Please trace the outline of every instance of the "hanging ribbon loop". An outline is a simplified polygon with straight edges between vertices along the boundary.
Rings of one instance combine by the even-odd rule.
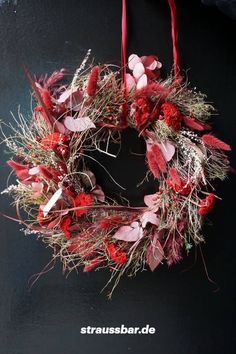
[[[171,18],[171,32],[173,51],[173,62],[175,81],[180,81],[181,78],[180,73],[180,60],[178,44],[178,33],[177,14],[175,0],[168,0],[170,10]],[[121,72],[125,95],[127,90],[125,77],[126,69],[126,62],[127,40],[127,19],[126,0],[122,0],[122,5],[121,28],[121,66],[122,64]]]
[[[123,127],[127,127],[127,93],[126,72],[126,68],[127,62],[126,64],[127,50],[127,17],[126,0],[122,0],[122,5],[121,28],[121,70],[122,82],[124,93],[124,102],[122,106],[122,121]],[[173,59],[174,79],[174,83],[179,84],[181,80],[180,69],[180,60],[178,44],[178,34],[177,17],[177,13],[176,9],[175,0],[168,0],[171,16],[171,32],[173,51]]]
[[[170,6],[171,18],[171,34],[172,38],[173,54],[173,60],[174,76],[174,80],[176,83],[180,82],[181,78],[180,73],[180,60],[178,44],[178,34],[177,17],[177,13],[176,9],[175,0],[168,0],[169,8]]]
[[[127,112],[127,93],[126,74],[126,70],[127,42],[127,15],[126,4],[126,0],[122,0],[122,8],[121,29],[121,69],[122,81],[124,93],[124,103],[122,106],[122,112],[123,126],[126,127],[127,123],[127,116],[126,118]]]

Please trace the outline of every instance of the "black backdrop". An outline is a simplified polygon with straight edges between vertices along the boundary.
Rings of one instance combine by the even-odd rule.
[[[218,185],[218,190],[223,199],[210,217],[212,223],[204,228],[207,243],[203,248],[209,271],[221,289],[214,293],[215,286],[207,281],[203,265],[199,257],[195,265],[190,270],[183,272],[195,262],[193,254],[181,264],[169,270],[164,266],[153,273],[145,271],[132,280],[124,278],[110,302],[99,292],[109,275],[102,272],[71,274],[67,280],[62,276],[60,264],[40,279],[29,292],[28,285],[29,276],[40,271],[49,260],[50,252],[32,236],[26,237],[19,230],[19,226],[1,218],[0,259],[0,316],[0,354],[108,354],[112,353],[209,354],[235,354],[234,326],[235,318],[235,195],[235,177],[231,176],[230,180]],[[34,73],[50,72],[56,68],[65,67],[73,72],[84,56],[88,48],[92,48],[92,52],[98,62],[119,62],[120,50],[120,22],[121,8],[119,0],[47,0],[20,0],[16,1],[0,1],[0,117],[7,121],[12,120],[9,111],[17,112],[18,103],[24,113],[29,112],[29,86],[21,68],[23,63]],[[178,0],[181,60],[182,68],[189,69],[188,76],[194,86],[207,93],[209,100],[214,101],[219,113],[215,118],[215,128],[220,137],[233,146],[232,161],[235,161],[235,83],[236,77],[235,22],[215,9],[203,6],[200,1]],[[164,65],[164,74],[171,69],[172,61],[169,12],[166,0],[128,0],[128,45],[129,53],[135,52],[141,54],[156,53]],[[132,173],[135,169],[139,171],[143,163],[143,159],[133,157],[131,166],[127,173],[129,150],[142,151],[142,143],[129,131],[121,157],[118,161],[119,169],[117,179],[127,186],[133,201],[138,202],[142,200],[143,191],[138,191],[133,187],[140,176]],[[148,324],[156,327],[157,335],[118,336],[86,336],[80,334],[80,326],[118,326],[122,324],[129,326],[141,326]],[[5,165],[7,157],[1,149],[1,187],[4,189],[9,170]],[[14,216],[7,197],[1,197],[1,211]]]

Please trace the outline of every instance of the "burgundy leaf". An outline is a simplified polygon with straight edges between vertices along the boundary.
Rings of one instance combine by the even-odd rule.
[[[164,257],[164,251],[160,242],[158,239],[159,235],[157,232],[154,236],[153,240],[147,251],[146,257],[146,261],[152,271],[154,271],[157,266],[161,263]]]
[[[105,201],[105,195],[102,189],[99,185],[96,185],[94,189],[91,192],[91,193],[98,201],[103,202]]]

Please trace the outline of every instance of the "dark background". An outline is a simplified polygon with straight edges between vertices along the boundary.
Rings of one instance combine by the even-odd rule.
[[[152,274],[148,271],[139,274],[132,280],[124,278],[110,302],[100,290],[110,276],[105,272],[71,274],[67,279],[62,275],[61,265],[57,264],[53,270],[39,279],[30,292],[28,285],[30,276],[42,270],[49,260],[51,252],[31,236],[27,237],[19,231],[20,226],[1,218],[0,259],[0,354],[121,354],[125,353],[192,354],[235,354],[235,248],[235,178],[232,174],[228,181],[218,184],[218,194],[224,199],[210,216],[211,223],[204,230],[207,242],[203,249],[209,273],[221,288],[215,293],[216,286],[208,282],[200,256],[194,266],[185,272],[194,262],[194,251],[183,263],[168,270],[164,265]],[[32,73],[52,72],[56,68],[66,67],[73,72],[90,47],[98,62],[119,62],[120,52],[120,22],[121,8],[119,0],[27,0],[13,1],[0,1],[0,118],[11,121],[10,110],[16,114],[19,103],[24,114],[30,111],[29,86],[22,70],[22,64],[26,65]],[[200,1],[178,0],[181,60],[182,68],[189,69],[188,76],[193,85],[207,94],[209,101],[214,101],[219,113],[215,118],[215,130],[220,137],[232,145],[234,151],[231,155],[235,166],[235,113],[236,109],[235,88],[236,73],[235,22],[215,8],[205,7]],[[172,53],[170,31],[170,18],[166,0],[128,0],[128,53],[157,54],[164,65],[164,74],[170,70],[172,65]],[[143,192],[134,187],[143,172],[142,168],[144,161],[142,157],[133,157],[130,165],[127,151],[142,151],[142,144],[132,133],[128,131],[121,157],[118,161],[119,171],[116,179],[128,188],[132,201],[142,202]],[[121,326],[142,326],[148,324],[156,327],[157,335],[90,336],[79,334],[82,326]],[[1,146],[1,190],[5,187],[9,170],[4,163],[8,157]],[[1,211],[14,216],[8,198],[1,196]]]

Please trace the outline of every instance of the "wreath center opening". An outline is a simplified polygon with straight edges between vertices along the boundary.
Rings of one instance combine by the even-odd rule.
[[[158,181],[153,179],[152,175],[148,170],[146,162],[146,145],[144,139],[138,136],[138,131],[128,128],[122,132],[120,144],[111,144],[109,150],[115,157],[110,156],[98,151],[93,151],[89,155],[88,164],[92,172],[95,174],[97,182],[101,187],[107,197],[111,198],[120,203],[122,202],[131,206],[144,206],[143,200],[145,195],[157,192],[158,188]]]

